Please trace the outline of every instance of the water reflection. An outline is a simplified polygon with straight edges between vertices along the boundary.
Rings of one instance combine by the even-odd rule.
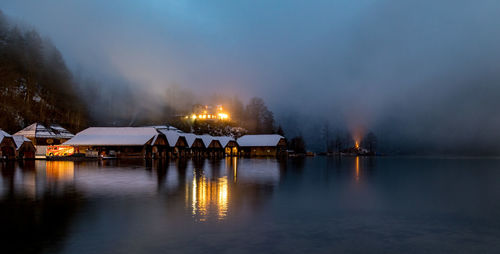
[[[359,164],[359,156],[356,156],[355,159],[355,178],[358,183],[359,181],[359,171],[360,173]]]
[[[52,181],[64,182],[73,180],[74,176],[74,162],[72,161],[40,161],[40,164],[45,163],[45,168],[47,179],[47,180]]]
[[[129,161],[55,162],[41,161],[21,163],[0,163],[0,231],[2,238],[1,253],[167,253],[274,252],[357,252],[362,253],[386,250],[398,253],[412,248],[420,252],[453,253],[462,250],[471,253],[494,252],[500,239],[500,226],[498,221],[500,193],[497,181],[500,177],[500,160],[444,160],[352,157],[345,158],[318,157],[283,160],[226,158],[222,160]]]
[[[227,215],[228,203],[228,183],[227,176],[221,177],[214,179],[208,179],[204,174],[195,174],[192,180],[191,184],[186,184],[186,203],[191,206],[193,216],[201,221],[205,221],[210,217],[214,217],[218,219],[222,219]]]
[[[271,188],[278,183],[280,173],[278,165],[275,160],[246,160],[241,169],[238,167],[240,158],[225,158],[223,164],[218,161],[211,161],[205,165],[204,162],[194,161],[192,174],[188,173],[188,177],[185,183],[185,200],[186,206],[196,221],[203,222],[209,220],[223,220],[231,213],[230,208],[238,209],[241,204],[241,201],[247,199],[243,196],[251,196],[253,192],[242,193],[242,190],[250,188],[255,189],[261,186],[270,186]]]

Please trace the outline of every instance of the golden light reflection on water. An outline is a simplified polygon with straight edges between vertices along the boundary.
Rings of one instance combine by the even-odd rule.
[[[74,177],[74,162],[72,161],[47,161],[46,164],[46,176],[48,180],[63,181],[72,180]]]
[[[355,167],[356,181],[359,181],[360,175],[359,159],[359,156],[356,156],[355,161]]]
[[[229,194],[228,181],[227,176],[221,177],[214,179],[209,179],[204,175],[199,175],[195,174],[193,177],[192,183],[186,185],[186,203],[191,205],[192,215],[200,221],[205,221],[210,217],[215,217],[219,220],[224,219],[227,215],[228,210]]]
[[[233,182],[236,183],[237,181],[237,171],[238,159],[237,157],[233,157],[232,160],[233,177]]]

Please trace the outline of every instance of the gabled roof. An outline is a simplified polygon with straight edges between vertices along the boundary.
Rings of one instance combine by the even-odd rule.
[[[181,136],[185,137],[189,148],[191,148],[193,145],[196,139],[202,139],[196,135],[192,133],[180,133]]]
[[[212,137],[217,140],[221,143],[222,147],[226,147],[227,144],[231,141],[235,141],[235,139],[231,137],[227,136],[214,136],[216,137]]]
[[[284,137],[280,135],[276,134],[265,134],[261,135],[247,135],[243,136],[238,139],[237,140],[238,145],[242,147],[268,147],[277,146],[281,139],[284,139]]]
[[[94,145],[105,146],[103,145],[111,146],[115,145],[124,146],[140,146],[144,145],[159,135],[155,128],[151,127],[90,127],[78,133],[71,139],[65,142],[64,145]]]
[[[0,143],[2,142],[4,138],[12,138],[12,136],[6,132],[1,129],[0,130]]]
[[[16,146],[16,150],[19,150],[25,141],[26,142],[30,142],[31,144],[31,140],[30,140],[27,138],[21,135],[13,135],[14,142]]]
[[[15,135],[20,135],[24,136],[28,138],[64,138],[69,139],[73,137],[74,137],[74,135],[64,128],[59,125],[55,124],[50,125],[49,127],[45,127],[45,126],[39,123],[33,123],[33,124],[14,134]]]
[[[214,141],[218,141],[217,142],[219,141],[212,136],[207,134],[203,134],[205,135],[198,135],[199,138],[201,138],[205,147],[208,148],[210,144]]]
[[[165,135],[167,139],[168,145],[171,147],[175,147],[175,146],[177,143],[182,134],[175,130],[159,129],[157,129],[157,131]]]

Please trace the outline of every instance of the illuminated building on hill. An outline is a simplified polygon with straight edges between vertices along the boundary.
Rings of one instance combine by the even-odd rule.
[[[185,116],[186,119],[199,120],[210,120],[214,121],[221,120],[230,120],[230,116],[228,112],[224,111],[222,105],[213,106],[207,105],[197,105],[193,107],[193,110],[191,114]]]

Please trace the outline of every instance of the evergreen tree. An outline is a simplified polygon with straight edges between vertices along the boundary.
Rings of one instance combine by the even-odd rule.
[[[277,130],[276,133],[277,134],[282,135],[280,136],[285,136],[284,132],[281,125],[279,125]]]
[[[289,149],[294,151],[296,153],[302,154],[306,153],[306,145],[302,135],[300,135],[291,139],[290,143],[289,144]]]
[[[81,130],[87,123],[87,113],[86,108],[77,95],[77,90],[71,74],[66,66],[60,53],[50,41],[43,40],[34,29],[28,29],[9,24],[8,20],[0,11],[0,102],[0,116],[0,128],[10,132],[14,132],[34,122],[51,123],[58,123],[72,131]]]
[[[267,107],[262,99],[254,96],[246,107],[245,114],[245,118],[243,126],[250,132],[248,133],[261,134],[272,133],[274,130],[274,118],[273,114]]]

